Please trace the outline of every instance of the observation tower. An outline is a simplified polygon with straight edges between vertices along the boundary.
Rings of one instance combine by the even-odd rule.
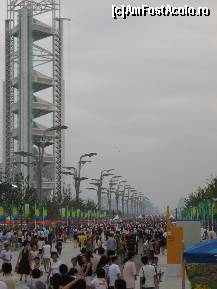
[[[19,174],[23,180],[27,180],[29,185],[37,189],[42,200],[49,194],[53,192],[61,195],[62,183],[61,169],[64,162],[64,133],[62,129],[57,129],[64,126],[64,91],[63,68],[63,19],[61,17],[61,5],[60,0],[7,0],[7,18],[5,22],[5,71],[4,94],[4,133],[3,146],[4,168],[7,180],[12,181],[15,175]]]

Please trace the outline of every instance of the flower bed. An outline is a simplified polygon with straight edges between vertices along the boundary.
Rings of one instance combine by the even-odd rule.
[[[217,265],[209,264],[188,264],[190,265],[186,265],[186,270],[188,278],[191,283],[192,289],[217,289]]]

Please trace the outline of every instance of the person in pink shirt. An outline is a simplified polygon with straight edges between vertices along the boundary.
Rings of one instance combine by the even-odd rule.
[[[126,288],[129,289],[133,289],[135,288],[136,272],[136,268],[135,263],[133,259],[134,258],[134,254],[131,252],[129,252],[128,256],[127,261],[124,265],[123,274],[124,279],[126,282]]]

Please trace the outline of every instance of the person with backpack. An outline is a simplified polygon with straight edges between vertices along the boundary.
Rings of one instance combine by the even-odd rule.
[[[108,275],[109,283],[109,289],[114,289],[115,287],[115,282],[116,280],[121,278],[120,262],[120,258],[116,255],[112,257],[112,263],[109,267]]]
[[[107,280],[108,278],[108,276],[109,268],[111,264],[111,258],[107,257],[108,256],[103,255],[100,260],[97,266],[96,271],[101,268],[105,271],[105,276]]]
[[[158,284],[157,275],[154,266],[149,264],[149,259],[147,256],[143,256],[141,259],[142,264],[143,264],[141,268],[140,269],[139,273],[140,281],[140,288],[143,289],[155,289],[156,284]]]
[[[152,241],[151,235],[148,235],[146,238],[145,242],[144,240],[143,248],[144,256],[147,256],[149,260],[149,261],[153,259],[154,255],[154,247]]]

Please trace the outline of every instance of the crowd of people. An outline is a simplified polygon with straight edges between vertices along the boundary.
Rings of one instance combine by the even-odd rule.
[[[158,289],[161,281],[163,273],[158,263],[158,256],[165,253],[166,243],[166,229],[165,220],[160,218],[147,217],[142,219],[121,223],[108,223],[81,225],[59,226],[55,228],[45,228],[40,226],[33,228],[14,228],[13,231],[3,227],[0,234],[6,238],[2,243],[3,247],[0,256],[2,260],[2,275],[0,279],[0,289],[16,289],[20,281],[24,289],[108,289],[132,289],[136,288],[136,284],[140,284],[140,288]],[[62,250],[65,242],[68,246],[67,253],[70,256],[62,256]],[[11,247],[18,247],[19,253],[16,262],[13,259],[15,254]],[[63,262],[61,257],[67,258],[69,262]]]

